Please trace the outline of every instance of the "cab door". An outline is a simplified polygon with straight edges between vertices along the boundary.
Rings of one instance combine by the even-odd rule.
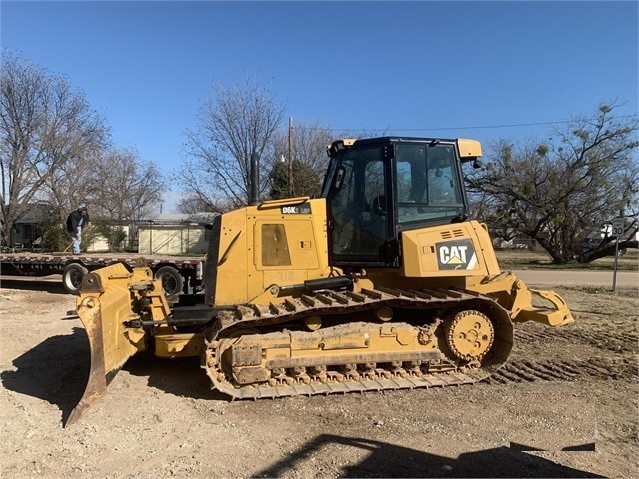
[[[389,212],[389,197],[388,183],[389,171],[388,162],[382,158],[380,145],[373,145],[369,148],[345,151],[342,155],[336,170],[333,183],[327,197],[327,202],[329,213],[329,257],[332,264],[340,266],[389,266],[385,246],[393,229],[390,225]]]

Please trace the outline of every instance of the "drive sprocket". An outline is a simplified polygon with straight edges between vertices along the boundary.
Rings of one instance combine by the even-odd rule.
[[[484,314],[476,310],[464,310],[454,315],[451,320],[445,322],[446,343],[452,353],[460,359],[468,361],[475,360],[479,360],[484,357],[491,347],[494,341],[495,333],[493,325],[489,318]]]

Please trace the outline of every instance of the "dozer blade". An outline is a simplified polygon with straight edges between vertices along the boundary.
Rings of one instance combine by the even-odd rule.
[[[134,296],[138,294],[136,286],[148,275],[143,271],[135,270],[131,274],[123,265],[115,264],[88,274],[83,278],[83,286],[77,301],[77,312],[85,328],[89,342],[90,354],[90,368],[88,380],[82,397],[65,422],[65,426],[75,422],[94,404],[106,394],[108,384],[131,356],[144,349],[144,329],[127,327],[127,322],[138,317],[132,309]]]
[[[66,421],[65,426],[76,422],[90,406],[97,402],[106,394],[107,386],[104,351],[104,345],[102,329],[102,321],[99,306],[80,316],[82,321],[89,341],[90,351],[90,368],[89,377],[82,398],[73,410]]]

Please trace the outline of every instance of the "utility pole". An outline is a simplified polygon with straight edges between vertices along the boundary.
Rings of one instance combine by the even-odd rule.
[[[294,197],[293,172],[293,122],[292,117],[289,117],[289,123],[288,146],[288,156],[289,160],[288,169],[288,191],[289,197]]]

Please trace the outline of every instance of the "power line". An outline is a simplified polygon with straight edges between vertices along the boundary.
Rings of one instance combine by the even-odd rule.
[[[451,127],[424,129],[401,129],[401,131],[418,131],[429,130],[433,131],[448,130],[479,129],[489,129],[506,128],[517,127],[540,126],[571,123],[579,120],[562,120],[558,121],[540,122],[515,124],[497,125],[477,126]],[[635,114],[636,115],[629,115],[614,117],[610,117],[610,119],[636,118],[639,115]]]
[[[297,129],[304,129],[308,131],[316,130],[317,131],[401,131],[406,132],[429,131],[465,130],[472,129],[494,129],[509,128],[552,125],[574,123],[580,119],[573,119],[571,120],[566,120],[526,123],[512,124],[494,125],[451,127],[425,128],[392,128],[388,127],[384,128],[324,128],[304,127],[298,126]],[[633,118],[637,119],[639,114],[608,117],[612,120]],[[587,120],[593,120],[597,118],[588,118]]]

